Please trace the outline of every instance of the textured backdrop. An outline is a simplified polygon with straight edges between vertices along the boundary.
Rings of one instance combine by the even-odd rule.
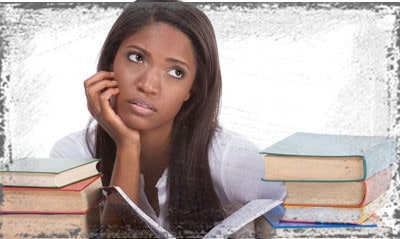
[[[220,121],[222,125],[245,135],[258,145],[261,149],[296,131],[305,131],[323,133],[380,135],[400,136],[399,95],[400,91],[399,44],[400,7],[393,5],[344,3],[340,4],[288,3],[237,3],[225,4],[207,3],[199,5],[210,18],[214,25],[219,46],[223,79],[223,97]],[[67,133],[85,128],[89,118],[84,97],[83,81],[95,72],[96,61],[103,41],[112,24],[125,4],[84,3],[56,4],[0,4],[0,162],[7,163],[13,159],[24,157],[47,157],[53,142]],[[374,230],[374,237],[399,237],[399,172],[396,168],[390,200],[386,208],[380,212],[387,230]],[[308,231],[288,231],[286,237],[339,237],[352,236],[363,237],[365,233],[354,230],[332,230],[328,232]]]

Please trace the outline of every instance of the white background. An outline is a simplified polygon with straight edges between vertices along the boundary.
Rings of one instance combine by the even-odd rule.
[[[399,136],[399,129],[395,119],[397,106],[396,89],[399,83],[397,77],[399,53],[396,36],[395,7],[377,5],[366,7],[354,5],[339,7],[329,4],[314,6],[303,4],[289,4],[259,3],[246,6],[230,4],[214,5],[207,4],[201,7],[213,22],[218,41],[223,79],[223,94],[220,121],[223,126],[245,135],[261,149],[297,131],[325,133]],[[71,132],[85,128],[89,119],[83,88],[83,81],[95,73],[98,54],[107,33],[121,10],[118,6],[107,8],[92,4],[30,8],[22,8],[9,4],[2,4],[0,9],[2,16],[1,36],[8,45],[3,45],[3,55],[1,77],[6,83],[1,86],[7,101],[5,105],[6,156],[2,161],[24,157],[47,157],[53,142]],[[398,201],[398,195],[391,198]]]

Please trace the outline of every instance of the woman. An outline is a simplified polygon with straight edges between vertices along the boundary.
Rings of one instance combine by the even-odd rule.
[[[260,180],[263,174],[263,161],[254,146],[243,138],[218,126],[218,116],[221,93],[221,77],[217,46],[213,28],[205,14],[192,5],[176,2],[172,3],[135,3],[128,6],[122,13],[112,27],[103,46],[97,67],[98,72],[84,82],[87,99],[88,109],[98,124],[95,131],[88,127],[86,145],[81,133],[72,134],[56,143],[52,151],[52,157],[95,157],[101,159],[98,169],[104,174],[103,186],[115,185],[120,187],[147,213],[178,236],[200,236],[204,234],[216,224],[248,201],[257,198],[272,198],[281,199],[284,195],[284,187],[278,183],[265,183]],[[107,203],[102,215],[102,224],[115,224],[118,219],[107,209]]]

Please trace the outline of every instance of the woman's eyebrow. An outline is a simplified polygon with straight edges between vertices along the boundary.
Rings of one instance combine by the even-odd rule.
[[[167,58],[166,61],[171,62],[176,64],[180,64],[183,65],[190,70],[191,70],[190,66],[188,65],[190,64],[188,64],[182,60],[181,60],[174,58]]]
[[[146,50],[143,48],[136,45],[129,45],[125,47],[129,49],[130,48],[131,48],[135,49],[139,51],[144,55],[147,56],[151,56],[151,53]]]

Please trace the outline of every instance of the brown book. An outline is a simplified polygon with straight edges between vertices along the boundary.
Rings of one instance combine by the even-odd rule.
[[[377,198],[382,194],[389,189],[391,180],[391,168],[387,168],[380,171],[374,175],[363,181],[349,182],[285,182],[287,191],[287,195],[285,199],[284,204],[288,206],[333,206],[362,207]]]
[[[396,139],[388,137],[370,136],[335,135],[298,132],[293,134],[265,149],[260,153],[265,154],[265,171],[264,180],[269,181],[309,181],[307,182],[323,181],[327,182],[336,181],[344,182],[349,181],[362,181],[393,164],[397,161],[397,156]]]
[[[96,166],[98,159],[63,158],[62,158],[23,158],[11,162],[5,165],[0,165],[0,183],[5,186],[28,187],[47,187],[60,188],[65,186],[99,174],[96,168]]]
[[[3,238],[89,238],[91,234],[98,230],[100,224],[99,217],[99,208],[97,206],[84,214],[2,214],[0,217],[0,221],[2,225],[0,233]]]
[[[55,214],[57,213],[72,214],[76,213],[81,214],[87,212],[92,207],[98,204],[102,196],[101,189],[101,174],[93,177],[89,178],[61,188],[50,188],[28,187],[13,187],[3,186],[3,201],[0,205],[0,213],[50,213]]]
[[[367,204],[362,207],[331,207],[309,206],[284,206],[285,212],[284,216],[279,220],[289,222],[298,222],[321,223],[343,223],[360,224],[371,217],[373,217],[377,211],[385,206],[387,199],[388,190],[385,193],[381,194],[378,198]]]

